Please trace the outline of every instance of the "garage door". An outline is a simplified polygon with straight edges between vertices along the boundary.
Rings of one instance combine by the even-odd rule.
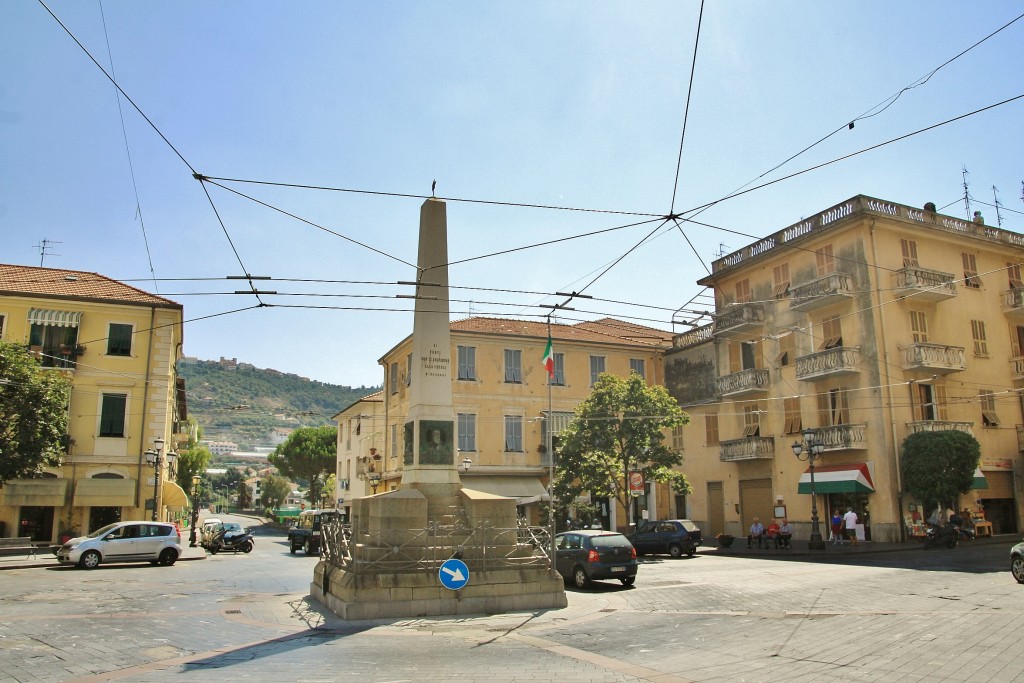
[[[724,495],[722,482],[707,482],[708,520],[710,527],[709,533],[704,535],[710,538],[716,534],[725,532]]]
[[[741,525],[743,529],[748,529],[752,522],[754,517],[758,517],[766,527],[774,512],[773,504],[771,479],[740,480]]]

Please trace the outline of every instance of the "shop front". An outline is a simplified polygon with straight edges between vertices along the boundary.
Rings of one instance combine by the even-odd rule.
[[[870,495],[875,491],[871,463],[855,463],[850,464],[815,466],[814,471],[814,493],[824,496],[824,509],[820,511],[823,536],[827,536],[826,540],[831,540],[830,519],[837,513],[841,516],[851,509],[857,514],[857,535],[860,540],[871,541]],[[801,477],[798,487],[798,494],[811,494],[811,483],[809,468]]]

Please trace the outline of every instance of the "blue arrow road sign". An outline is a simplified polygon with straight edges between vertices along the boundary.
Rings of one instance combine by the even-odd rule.
[[[442,564],[439,571],[439,577],[443,586],[451,590],[458,590],[467,584],[469,579],[469,573],[467,565],[461,560],[457,559],[449,559]]]

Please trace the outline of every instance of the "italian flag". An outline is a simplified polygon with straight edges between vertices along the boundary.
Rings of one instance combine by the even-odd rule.
[[[552,345],[552,340],[549,335],[542,362],[547,372],[549,379],[553,379],[554,375],[554,365]]]

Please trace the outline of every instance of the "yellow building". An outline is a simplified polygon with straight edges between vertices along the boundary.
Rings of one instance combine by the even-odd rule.
[[[811,507],[808,462],[797,460],[792,446],[808,437],[824,447],[815,464],[815,489],[823,536],[827,539],[830,513],[854,508],[867,538],[891,542],[919,533],[922,511],[903,489],[899,467],[900,444],[911,432],[954,429],[972,433],[981,444],[981,465],[976,486],[957,503],[991,522],[996,533],[1012,533],[1020,528],[1022,388],[1024,381],[1024,291],[1019,264],[1024,260],[1024,235],[937,213],[933,204],[919,209],[859,195],[715,261],[712,274],[698,282],[715,290],[715,323],[678,336],[666,357],[666,386],[692,418],[675,438],[687,457],[687,474],[693,486],[692,515],[708,533],[725,532],[745,536],[753,517],[789,516],[798,537],[808,538]]]
[[[158,519],[167,520],[188,504],[183,490],[174,483],[173,453],[178,441],[186,442],[187,432],[184,382],[177,377],[175,364],[182,352],[182,305],[94,273],[0,264],[0,337],[4,342],[24,344],[37,354],[48,371],[66,373],[73,381],[69,412],[69,444],[63,467],[46,468],[40,478],[12,480],[0,489],[0,519],[6,536],[31,536],[36,542],[56,542],[60,536],[88,532],[113,521],[153,518],[153,498]],[[147,463],[147,450],[157,465]]]
[[[353,402],[332,418],[339,426],[337,434],[337,458],[335,498],[337,507],[344,511],[350,510],[352,499],[366,496],[384,489],[382,485],[384,438],[384,391],[377,391]]]
[[[547,498],[550,459],[544,448],[549,415],[555,440],[602,371],[625,377],[635,370],[651,384],[662,383],[663,351],[671,345],[671,333],[609,318],[571,325],[551,324],[555,368],[549,399],[548,378],[542,363],[549,330],[544,322],[473,317],[450,323],[453,399],[457,425],[457,458],[465,487],[518,499],[520,512],[536,523]],[[378,492],[396,489],[401,481],[404,425],[408,407],[412,342],[411,335],[389,350],[379,361],[385,370],[383,396],[367,397],[339,414],[339,480],[349,480],[354,498],[374,492],[366,487],[371,475],[379,475]],[[653,516],[675,515],[677,501],[664,485],[654,486],[646,500]],[[606,529],[626,525],[626,514],[603,499],[601,503]],[[376,447],[379,461],[370,456],[368,448]]]

